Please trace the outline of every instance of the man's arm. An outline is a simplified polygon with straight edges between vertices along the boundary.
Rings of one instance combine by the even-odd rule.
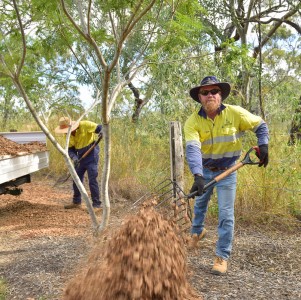
[[[102,125],[99,124],[96,126],[95,133],[99,134],[102,130]]]
[[[77,153],[75,147],[69,147],[68,150],[69,157],[72,159],[77,158]]]
[[[201,148],[200,150],[201,143],[196,141],[189,141],[187,142],[186,143],[186,158],[191,172],[194,176],[196,174],[203,175],[203,170],[202,159]]]
[[[269,160],[268,149],[269,133],[267,125],[263,120],[262,122],[258,127],[255,132],[256,136],[257,136],[259,149],[260,153],[259,156],[260,162],[258,166],[260,167],[262,166],[266,167],[268,164]]]
[[[258,146],[266,144],[268,144],[269,138],[269,131],[266,122],[262,121],[260,125],[258,127],[255,132],[258,142]]]

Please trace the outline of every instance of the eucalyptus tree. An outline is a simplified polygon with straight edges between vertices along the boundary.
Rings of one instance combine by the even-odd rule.
[[[101,224],[96,227],[100,230],[108,225],[110,213],[110,204],[108,192],[108,185],[111,166],[110,162],[111,150],[111,124],[112,112],[124,88],[131,83],[137,74],[143,74],[151,62],[157,63],[158,59],[164,59],[163,53],[170,41],[176,42],[169,32],[169,22],[176,14],[177,6],[198,7],[196,1],[184,0],[178,3],[149,0],[142,0],[135,2],[126,0],[120,1],[68,1],[62,0],[58,2],[52,1],[34,0],[27,2],[13,0],[13,6],[9,1],[5,2],[5,9],[11,9],[11,15],[3,20],[8,28],[14,28],[13,32],[6,32],[2,35],[6,40],[5,48],[0,55],[0,73],[3,78],[9,78],[25,101],[36,121],[52,143],[64,157],[72,177],[83,195],[92,217],[93,225],[97,224],[88,196],[85,189],[79,180],[68,155],[67,148],[70,132],[67,135],[65,148],[61,147],[37,113],[39,105],[34,102],[38,97],[31,91],[34,87],[37,91],[51,83],[64,87],[69,87],[65,83],[74,81],[74,75],[79,80],[86,81],[88,77],[95,90],[96,99],[93,105],[86,111],[82,113],[78,120],[91,111],[94,105],[100,106],[104,138],[104,148],[105,152],[101,184],[101,197],[105,205]],[[132,38],[137,41],[137,35],[142,39],[138,49],[133,56],[128,56],[127,45],[133,45]],[[51,102],[59,94],[50,92],[48,101]],[[60,75],[72,73],[66,82]],[[4,52],[7,48],[9,53]]]
[[[35,3],[27,2],[22,1],[18,6],[22,20],[23,31],[26,36],[26,60],[23,65],[22,76],[23,85],[36,109],[38,113],[46,118],[46,122],[53,110],[65,108],[67,104],[82,112],[83,107],[79,98],[79,94],[78,90],[79,84],[75,76],[74,70],[76,66],[70,57],[61,55],[67,51],[55,41],[58,36],[41,13]],[[8,119],[14,119],[14,112],[17,108],[11,109],[11,105],[19,97],[19,93],[12,86],[12,82],[6,77],[6,71],[13,66],[18,59],[22,56],[21,35],[20,29],[16,21],[16,14],[11,1],[4,1],[0,7],[0,22],[1,26],[0,33],[0,42],[1,60],[2,66],[0,76],[1,83],[0,98],[2,117]]]
[[[4,1],[1,7],[5,13],[1,17],[1,31],[0,74],[1,81],[5,83],[2,92],[6,94],[11,93],[12,97],[22,97],[28,109],[37,123],[57,149],[64,155],[71,174],[74,179],[83,191],[83,195],[88,207],[93,211],[92,207],[87,194],[77,175],[70,159],[67,153],[67,147],[64,149],[53,136],[47,127],[42,121],[39,113],[40,105],[39,97],[44,95],[55,94],[52,89],[54,85],[49,86],[49,78],[56,78],[55,74],[48,77],[47,72],[49,68],[44,69],[48,64],[46,52],[41,47],[37,52],[35,41],[32,37],[37,29],[40,29],[44,26],[38,27],[37,24],[36,15],[32,14],[32,8],[31,3],[23,2],[18,5],[16,2]],[[97,222],[94,212],[91,216],[94,227],[97,228]],[[70,136],[70,131],[67,137],[67,146]],[[15,89],[8,89],[13,85]],[[8,80],[12,81],[9,84]]]
[[[222,78],[233,80],[237,77],[236,86],[242,96],[242,105],[250,108],[252,99],[252,78],[256,77],[259,81],[258,75],[261,71],[261,67],[260,63],[262,50],[277,31],[286,26],[290,27],[300,35],[301,30],[300,25],[300,12],[301,4],[299,0],[276,1],[265,1],[221,0],[216,2],[213,6],[210,1],[202,1],[201,4],[207,10],[207,14],[201,14],[200,19],[207,29],[207,33],[211,38],[215,47],[216,57],[215,61],[221,72]],[[260,103],[261,113],[264,114],[262,103]],[[269,24],[269,30],[262,30],[263,27],[267,28]]]
[[[290,125],[292,115],[299,101],[301,85],[301,68],[300,64],[301,56],[301,35],[294,34],[295,30],[291,27],[283,26],[270,38],[262,52],[262,58],[263,62],[262,73],[263,75],[261,80],[263,87],[261,93],[265,100],[266,116],[269,120],[273,120],[273,122],[280,125],[288,130],[286,127]],[[262,28],[263,32],[268,32],[270,29],[270,24]]]
[[[212,65],[208,60],[208,48],[207,41],[202,40],[203,25],[199,21],[199,14],[202,14],[202,8],[198,3],[191,1],[180,1],[178,2],[172,2],[177,9],[170,9],[167,7],[162,7],[156,30],[159,34],[156,35],[156,40],[152,39],[148,48],[147,53],[153,52],[152,56],[148,60],[148,65],[142,69],[135,81],[130,82],[128,86],[135,100],[134,110],[132,113],[132,120],[137,122],[143,107],[145,112],[160,112],[163,123],[165,118],[170,118],[177,119],[178,115],[185,114],[185,109],[187,105],[188,89],[201,79],[202,73],[206,74],[206,69],[212,70]],[[141,35],[141,31],[135,31],[135,39],[131,39],[125,46],[126,50],[123,63],[123,71],[127,68],[129,57],[136,56],[145,41],[145,37]],[[127,98],[131,97],[131,93],[126,93]],[[191,101],[188,105],[190,107]]]

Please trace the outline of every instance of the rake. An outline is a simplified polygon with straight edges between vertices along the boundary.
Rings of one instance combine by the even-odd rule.
[[[145,203],[153,201],[154,207],[169,219],[174,219],[181,229],[181,231],[186,231],[189,227],[190,229],[193,216],[190,200],[197,196],[197,191],[186,195],[177,182],[170,179],[166,179],[156,185],[152,192],[146,194],[133,203],[132,208],[135,208],[143,203]],[[253,146],[247,152],[242,160],[220,174],[204,186],[204,193],[209,188],[214,186],[218,182],[245,165],[256,165],[260,163],[260,161],[254,160],[260,156],[259,147]],[[251,154],[255,154],[255,156],[251,157]]]

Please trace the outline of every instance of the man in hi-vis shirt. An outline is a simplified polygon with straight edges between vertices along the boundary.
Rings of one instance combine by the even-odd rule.
[[[231,88],[229,83],[225,82],[221,82],[214,76],[207,76],[201,82],[199,86],[195,87],[190,90],[190,97],[202,106],[190,116],[185,123],[184,130],[186,145],[186,157],[190,170],[194,177],[194,182],[190,192],[197,192],[194,207],[194,217],[191,232],[193,241],[200,241],[206,234],[206,230],[204,226],[205,217],[208,209],[208,204],[214,188],[216,188],[218,201],[218,240],[216,246],[216,256],[214,260],[212,271],[213,274],[222,275],[227,272],[227,261],[231,254],[234,230],[234,205],[236,193],[237,177],[237,172],[234,172],[203,193],[204,185],[221,173],[234,165],[241,154],[242,150],[241,138],[246,130],[253,131],[256,135],[260,152],[260,161],[259,166],[267,167],[268,161],[268,146],[269,134],[267,125],[261,117],[257,116],[238,106],[230,105],[222,103],[230,93]]]
[[[85,173],[87,172],[93,207],[95,212],[101,209],[101,204],[99,187],[97,179],[98,175],[98,167],[100,147],[97,143],[102,133],[102,125],[89,121],[79,121],[81,122],[72,121],[67,117],[61,117],[59,121],[59,126],[54,130],[58,134],[67,134],[67,133],[71,125],[71,132],[68,150],[69,157],[73,160],[76,172],[81,182],[83,182]],[[73,181],[73,200],[71,204],[65,205],[65,209],[81,208],[81,194],[75,183]]]

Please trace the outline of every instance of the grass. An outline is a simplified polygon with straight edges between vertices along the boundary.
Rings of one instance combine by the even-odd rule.
[[[5,300],[6,298],[7,293],[7,289],[6,282],[3,277],[0,277],[0,300]]]
[[[287,146],[287,139],[278,135],[274,135],[279,138],[271,139],[269,147],[269,164],[267,168],[259,168],[256,166],[247,166],[238,171],[239,173],[236,208],[236,211],[239,218],[248,220],[254,222],[260,220],[268,222],[276,216],[288,220],[296,217],[301,208],[301,168],[298,162],[301,154],[301,145],[291,146]]]
[[[301,144],[293,146],[287,146],[288,136],[280,132],[272,131],[269,147],[269,164],[267,168],[259,168],[255,166],[245,166],[238,170],[238,179],[236,203],[236,216],[238,221],[254,223],[260,222],[265,223],[273,222],[280,219],[287,220],[297,220],[301,214],[301,167],[299,162],[301,154]],[[116,119],[112,120],[111,172],[109,185],[111,193],[116,197],[120,197],[130,200],[137,200],[140,196],[149,191],[165,179],[170,177],[169,123],[157,125],[157,123],[148,118],[140,121],[139,125],[131,123],[128,119]],[[50,143],[48,147],[50,151],[50,172],[58,176],[68,172],[63,159]],[[185,161],[185,190],[188,194],[193,179]],[[251,145],[256,145],[256,138],[252,133],[244,138],[244,154]],[[217,216],[216,202],[213,197],[209,209],[209,216]],[[103,142],[101,142],[100,162],[103,161]],[[60,137],[60,143],[64,145],[64,137]],[[100,175],[102,170],[102,164],[100,163]],[[51,128],[56,127],[53,123]]]

